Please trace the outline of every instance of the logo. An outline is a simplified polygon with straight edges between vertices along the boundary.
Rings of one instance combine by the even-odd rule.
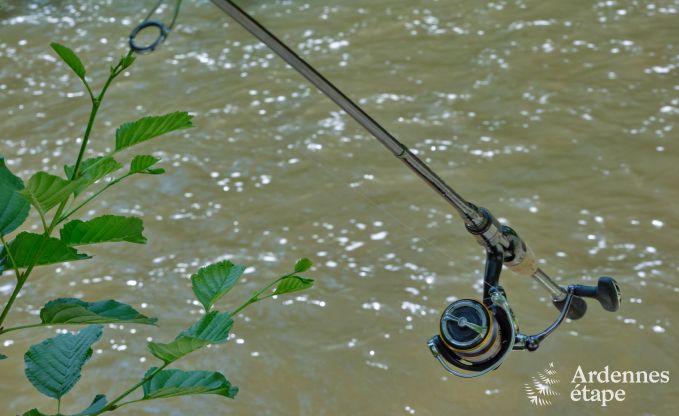
[[[560,394],[553,387],[561,381],[557,377],[557,372],[554,367],[554,363],[550,362],[549,366],[535,376],[531,377],[531,382],[523,384],[527,394],[526,395],[530,402],[532,404],[536,406],[548,406],[552,404],[552,399]]]
[[[572,379],[571,384],[575,385],[570,395],[571,400],[575,402],[580,401],[598,403],[602,407],[606,407],[608,402],[623,402],[626,398],[626,390],[622,388],[626,384],[656,384],[660,383],[665,384],[670,382],[670,370],[664,370],[660,371],[656,370],[651,371],[643,370],[611,370],[607,364],[602,370],[594,370],[585,372],[580,365],[578,366]],[[611,383],[617,388],[612,388]]]
[[[670,370],[648,370],[612,369],[607,365],[600,369],[587,371],[578,365],[571,379],[570,391],[568,396],[573,403],[596,405],[606,407],[611,403],[622,402],[626,399],[628,384],[665,384],[670,382]],[[530,382],[523,385],[530,404],[537,406],[550,406],[560,393],[556,390],[556,385],[560,383],[554,363],[550,362],[548,366],[531,378]]]

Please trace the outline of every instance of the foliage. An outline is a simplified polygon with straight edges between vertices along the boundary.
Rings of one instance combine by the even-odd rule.
[[[91,102],[90,115],[76,161],[73,165],[64,166],[65,178],[46,172],[36,172],[25,183],[7,168],[4,158],[0,157],[0,271],[12,270],[16,278],[16,285],[0,315],[0,335],[13,331],[44,326],[87,325],[79,331],[62,333],[31,346],[24,356],[26,378],[40,393],[57,400],[57,415],[61,415],[61,400],[80,380],[82,368],[92,356],[92,347],[102,336],[104,324],[122,323],[129,324],[156,325],[157,319],[143,315],[131,306],[112,299],[93,301],[71,298],[60,298],[48,301],[40,311],[40,322],[11,327],[3,326],[16,299],[35,267],[44,265],[90,259],[89,255],[78,251],[81,246],[118,242],[145,244],[143,220],[137,217],[108,214],[85,220],[70,218],[104,192],[131,176],[140,174],[159,175],[165,171],[157,166],[161,159],[147,154],[132,155],[127,173],[118,173],[125,166],[118,161],[120,152],[165,134],[192,127],[192,116],[185,112],[146,117],[121,125],[116,131],[113,150],[106,154],[83,160],[97,113],[112,81],[134,63],[134,56],[131,51],[110,68],[109,75],[98,95],[94,94],[86,77],[86,68],[73,50],[54,42],[51,47],[83,83]],[[301,259],[295,265],[292,273],[281,276],[258,291],[231,312],[220,312],[215,306],[237,283],[247,267],[226,261],[206,265],[191,276],[191,285],[196,298],[203,306],[205,314],[200,319],[169,342],[148,342],[149,351],[160,361],[160,365],[151,367],[138,382],[110,401],[102,394],[96,395],[90,406],[73,416],[94,416],[137,402],[187,395],[208,394],[234,398],[238,391],[221,373],[210,371],[187,371],[166,368],[177,360],[210,344],[222,344],[228,340],[234,317],[247,306],[267,298],[312,287],[313,281],[298,275],[312,267],[309,259]],[[20,232],[12,238],[7,238],[27,220],[31,205],[35,210],[43,226],[42,233]],[[23,414],[30,416],[46,415],[36,408]],[[140,398],[124,401],[128,396],[141,389]],[[59,226],[59,238],[53,236]],[[0,353],[0,361],[9,358]]]

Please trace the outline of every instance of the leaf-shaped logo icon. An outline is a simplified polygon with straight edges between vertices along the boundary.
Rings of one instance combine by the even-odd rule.
[[[530,403],[537,406],[548,406],[552,404],[552,397],[560,395],[553,387],[561,381],[557,377],[557,372],[552,361],[549,366],[535,376],[531,377],[531,382],[523,384]]]

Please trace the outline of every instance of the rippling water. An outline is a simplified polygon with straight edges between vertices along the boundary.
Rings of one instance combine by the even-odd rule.
[[[141,149],[161,157],[168,174],[130,180],[130,192],[114,188],[86,214],[131,213],[145,216],[147,246],[109,245],[90,248],[95,260],[42,269],[33,276],[9,319],[14,324],[32,323],[40,306],[53,297],[75,295],[88,299],[117,298],[160,318],[160,328],[110,326],[63,410],[76,412],[99,391],[114,395],[140,378],[152,360],[145,348],[146,339],[166,340],[196,319],[200,309],[192,299],[188,276],[200,266],[223,257],[250,266],[244,284],[224,302],[227,308],[268,279],[287,271],[299,256],[312,257],[317,287],[301,296],[259,304],[246,310],[234,327],[232,342],[195,354],[177,364],[181,368],[221,370],[242,390],[234,402],[213,397],[172,399],[123,408],[119,415],[298,414],[444,414],[474,412],[545,413],[527,402],[522,385],[551,361],[560,372],[562,390],[550,410],[582,414],[600,414],[598,404],[569,401],[570,380],[577,365],[587,369],[671,370],[671,378],[679,377],[676,326],[679,298],[677,225],[679,78],[679,1],[371,1],[313,2],[272,0],[239,2],[364,107],[466,197],[487,208],[517,229],[542,259],[544,269],[564,283],[592,283],[600,274],[615,276],[625,293],[621,311],[610,314],[592,302],[584,320],[567,323],[535,353],[517,352],[496,372],[474,381],[447,377],[426,349],[425,340],[436,332],[439,312],[453,299],[479,296],[483,254],[449,207],[351,120],[270,52],[208,2],[185,2],[176,31],[156,54],[140,57],[128,75],[112,87],[93,136],[92,154],[111,148],[115,126],[138,117],[181,109],[196,113],[195,129],[143,145]],[[23,179],[39,168],[61,173],[61,165],[72,162],[89,107],[77,80],[51,53],[47,44],[54,40],[76,48],[98,86],[114,58],[125,52],[125,38],[153,1],[140,2],[86,1],[12,1],[0,3],[0,152]],[[3,337],[0,351],[11,358],[2,362],[1,414],[14,414],[34,406],[54,410],[24,379],[21,355],[28,346],[54,333],[57,329],[36,329]],[[536,284],[505,272],[505,287],[524,331],[539,331],[556,316],[544,293]],[[676,401],[676,379],[665,385],[626,385],[626,401],[607,406],[615,414],[668,414]],[[0,277],[0,301],[12,290],[12,276]]]

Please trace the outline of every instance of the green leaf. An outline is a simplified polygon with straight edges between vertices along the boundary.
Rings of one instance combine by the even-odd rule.
[[[45,172],[38,172],[29,179],[27,187],[19,192],[30,201],[43,215],[55,206],[68,198],[76,189],[81,184],[77,181],[69,181]]]
[[[80,379],[82,366],[92,355],[91,345],[101,338],[103,325],[90,325],[76,334],[62,334],[31,346],[24,356],[26,376],[36,389],[47,396],[58,399],[67,393]]]
[[[122,168],[122,164],[118,163],[112,156],[100,156],[82,161],[78,173],[79,184],[73,194],[78,195],[89,186],[93,184],[97,181]],[[64,170],[67,177],[72,178],[75,165],[65,165]]]
[[[99,394],[95,396],[93,401],[89,407],[81,412],[70,416],[89,416],[95,414],[99,412],[105,408],[107,404],[107,400],[105,395]],[[37,409],[33,409],[25,413],[21,416],[50,416],[41,412]],[[51,415],[54,416],[69,416],[60,413],[59,415]]]
[[[154,356],[167,363],[171,363],[184,356],[192,352],[202,348],[210,344],[212,342],[192,337],[180,337],[169,343],[161,343],[149,342],[148,347],[150,351]]]
[[[8,358],[6,355],[2,354],[0,354],[0,360],[3,360]]]
[[[228,313],[221,313],[214,311],[207,314],[199,321],[186,330],[181,332],[174,341],[167,343],[161,343],[149,342],[148,345],[150,351],[153,355],[167,363],[170,363],[192,352],[210,344],[217,344],[226,342],[228,338],[229,332],[233,324],[233,321]]]
[[[67,245],[73,246],[109,242],[119,242],[124,241],[133,243],[144,244],[147,240],[142,233],[144,229],[142,220],[137,217],[128,217],[112,215],[104,215],[87,221],[73,220],[67,223],[60,231],[61,240]]]
[[[84,80],[86,73],[85,68],[78,56],[69,48],[60,44],[56,43],[51,43],[52,48],[59,56],[76,74],[80,79]]]
[[[307,258],[301,258],[295,265],[294,269],[295,273],[301,273],[306,271],[311,267],[313,263]]]
[[[221,373],[208,371],[185,371],[172,369],[170,370],[163,370],[158,373],[148,381],[143,384],[143,400],[147,400],[180,396],[184,395],[207,394],[214,394],[223,396],[234,399],[238,392],[238,388],[232,385]],[[144,375],[147,376],[157,369],[153,367]]]
[[[107,300],[95,302],[88,302],[73,298],[59,298],[49,302],[44,306],[40,312],[40,317],[43,324],[100,324],[117,323],[121,322],[154,325],[158,318],[150,318],[140,313],[130,306],[126,304],[113,300]]]
[[[77,252],[74,248],[68,246],[60,240],[52,237],[48,238],[42,250],[39,249],[43,243],[44,235],[26,232],[22,232],[12,241],[8,244],[9,250],[12,254],[17,267],[27,267],[32,263],[40,250],[40,256],[37,260],[36,265],[42,265],[87,259],[92,258],[85,254]],[[0,252],[0,269],[13,269],[12,264],[3,248]]]
[[[313,286],[313,280],[305,278],[298,276],[290,276],[283,278],[274,291],[274,295],[278,295],[295,292],[299,291],[304,290]]]
[[[244,266],[234,264],[229,261],[222,261],[199,269],[197,273],[191,276],[192,286],[194,293],[203,306],[208,312],[215,302],[229,291],[235,284],[245,270]]]
[[[89,416],[95,414],[99,412],[105,408],[107,404],[107,399],[105,395],[101,394],[97,394],[88,408],[79,413],[71,416]]]
[[[130,165],[130,169],[129,173],[132,174],[140,173],[147,174],[161,174],[165,172],[163,168],[151,169],[151,167],[160,161],[160,159],[150,155],[138,155],[133,158]]]
[[[194,337],[210,341],[212,343],[222,343],[226,341],[230,330],[233,324],[232,320],[229,313],[220,313],[217,311],[212,311],[204,316],[197,322],[187,329],[181,332],[177,337]]]
[[[177,112],[159,116],[153,116],[145,117],[133,122],[123,124],[116,130],[116,143],[115,150],[118,151],[164,134],[181,129],[192,127],[192,116],[185,112]]]
[[[0,235],[4,236],[15,230],[24,222],[28,215],[30,208],[29,202],[19,193],[24,187],[23,183],[20,178],[11,173],[5,164],[4,158],[0,157]]]

